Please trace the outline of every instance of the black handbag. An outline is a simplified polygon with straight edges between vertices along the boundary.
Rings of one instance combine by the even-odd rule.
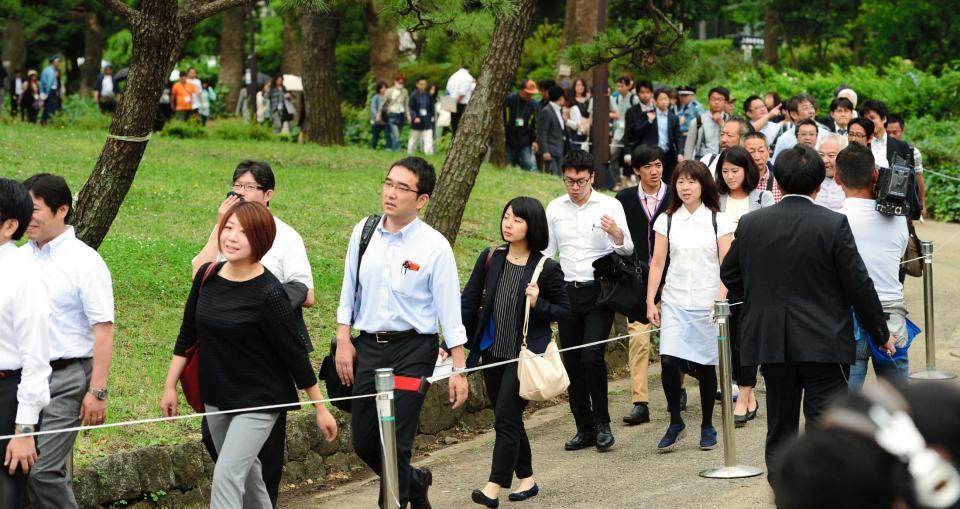
[[[638,321],[645,324],[649,323],[646,313],[646,291],[649,268],[648,264],[633,257],[623,257],[613,252],[594,261],[594,276],[600,287],[600,295],[597,301],[597,305],[602,306],[628,317],[629,321]]]

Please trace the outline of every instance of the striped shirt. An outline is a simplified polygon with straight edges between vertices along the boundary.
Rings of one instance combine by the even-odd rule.
[[[520,265],[516,265],[507,261],[501,274],[494,300],[493,315],[495,341],[489,352],[493,357],[503,359],[511,359],[517,357],[519,344],[517,332],[517,323],[518,317],[516,311],[520,285],[524,267]]]

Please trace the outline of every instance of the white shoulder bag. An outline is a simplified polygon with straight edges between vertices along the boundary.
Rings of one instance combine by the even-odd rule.
[[[570,383],[567,373],[563,365],[556,342],[552,338],[544,353],[539,355],[527,349],[527,339],[530,309],[531,305],[529,295],[526,299],[522,346],[519,353],[518,374],[520,390],[520,396],[524,399],[532,401],[546,401],[556,397],[565,392]],[[531,282],[537,282],[547,257],[541,257],[531,278]]]

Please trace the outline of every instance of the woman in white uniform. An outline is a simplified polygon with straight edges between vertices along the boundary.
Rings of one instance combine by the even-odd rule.
[[[652,324],[660,327],[660,353],[663,385],[671,417],[670,426],[657,447],[662,451],[670,451],[686,434],[686,427],[680,412],[680,372],[686,372],[699,380],[702,411],[700,449],[709,450],[717,446],[717,431],[711,423],[717,382],[716,366],[718,362],[717,327],[711,316],[714,300],[726,297],[726,290],[721,283],[719,275],[720,264],[730,246],[734,224],[720,209],[717,185],[706,165],[697,161],[683,161],[674,169],[670,206],[656,221],[653,228],[657,236],[650,268],[647,299],[647,314]],[[662,318],[655,304],[656,293],[664,274],[669,249],[670,260],[662,295]]]

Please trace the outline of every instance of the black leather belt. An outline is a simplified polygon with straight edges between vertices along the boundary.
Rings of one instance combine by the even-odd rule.
[[[17,369],[15,370],[0,370],[0,379],[3,379],[9,377],[15,376],[20,374],[22,370],[21,369]]]
[[[82,361],[87,359],[81,358],[68,358],[64,359],[59,359],[50,361],[50,365],[53,371],[61,370],[74,364]]]
[[[374,332],[362,331],[363,334],[374,337],[378,343],[387,343],[402,340],[421,335],[414,329],[403,331],[394,331]]]
[[[569,287],[577,288],[592,287],[598,284],[596,280],[590,281],[570,281],[565,284]]]

